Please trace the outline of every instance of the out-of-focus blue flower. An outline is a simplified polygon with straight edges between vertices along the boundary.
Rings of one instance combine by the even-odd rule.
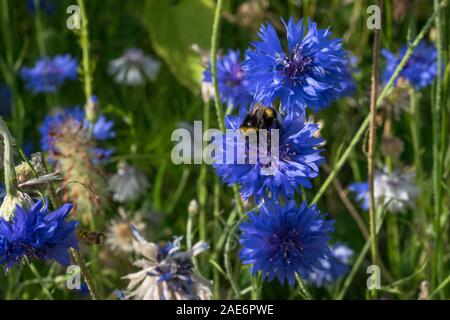
[[[23,67],[19,73],[26,83],[26,88],[34,93],[47,92],[55,92],[67,80],[73,80],[77,78],[77,68],[78,64],[77,61],[68,54],[64,55],[58,55],[52,58],[45,57],[38,60],[33,68]]]
[[[370,203],[369,184],[366,182],[360,182],[358,183],[353,183],[349,185],[348,189],[355,194],[355,199],[359,202],[362,209],[367,211],[369,208]]]
[[[406,79],[416,90],[418,90],[431,84],[437,74],[437,51],[433,44],[427,43],[424,39],[418,45],[409,58],[404,67],[400,72],[398,77],[395,80],[394,84],[396,84],[400,78]],[[395,70],[404,56],[407,50],[407,46],[403,46],[400,51],[400,55],[396,55],[388,50],[384,49],[381,52],[386,61],[386,67],[382,77],[383,81],[387,82],[393,74]]]
[[[9,88],[5,86],[0,85],[0,116],[4,117],[8,117],[11,115],[12,109],[12,94]]]
[[[64,129],[69,121],[73,121],[78,123],[81,130],[88,134],[90,122],[85,119],[85,111],[77,106],[73,108],[68,108],[46,116],[39,130],[40,131],[41,139],[40,143],[42,151],[54,151],[54,143],[62,129]],[[113,129],[114,122],[106,119],[104,115],[100,115],[97,121],[93,124],[92,135],[93,139],[100,141],[115,137],[115,133]],[[107,159],[112,154],[112,150],[107,150],[96,148],[94,153],[98,155],[98,160]]]
[[[298,208],[294,201],[289,201],[284,207],[276,203],[269,201],[261,205],[259,214],[249,212],[249,222],[242,223],[240,227],[242,233],[240,241],[243,247],[240,252],[240,258],[244,264],[252,264],[252,275],[261,270],[263,279],[270,281],[276,278],[282,284],[286,281],[293,287],[295,283],[295,272],[306,278],[308,273],[321,266],[321,260],[330,254],[328,243],[330,233],[334,231],[334,220],[326,221],[315,205],[309,208],[305,202]]]
[[[237,108],[248,107],[252,101],[252,97],[247,90],[248,82],[245,78],[245,73],[241,67],[240,54],[239,50],[229,50],[227,54],[217,59],[217,76],[219,91],[221,97],[221,101],[229,107],[233,106]],[[204,73],[204,77],[203,82],[212,83],[211,65],[209,64],[208,68]]]
[[[28,211],[17,206],[15,212],[14,217],[10,222],[0,217],[0,264],[9,269],[15,265],[20,263],[26,257],[29,259],[39,259],[45,261],[55,261],[61,264],[66,265],[70,264],[69,248],[78,248],[77,240],[75,231],[78,221],[64,221],[72,208],[72,204],[66,204],[51,213],[41,200],[33,205]]]
[[[286,199],[292,199],[301,186],[308,188],[312,186],[310,179],[317,177],[319,170],[319,165],[323,162],[323,158],[320,154],[319,146],[324,140],[313,136],[318,129],[318,125],[310,122],[305,122],[305,114],[294,117],[283,117],[279,134],[279,144],[278,157],[270,152],[265,159],[258,157],[256,163],[247,162],[249,153],[258,154],[258,145],[246,144],[245,140],[241,139],[235,141],[235,134],[225,134],[223,140],[223,146],[217,146],[216,150],[222,150],[215,154],[213,166],[223,181],[229,185],[236,183],[240,186],[242,197],[246,199],[253,195],[258,203],[265,198],[279,199],[279,197]],[[226,118],[226,127],[240,134],[239,128],[245,117],[245,110],[241,110],[239,117],[231,115]],[[226,159],[234,156],[233,164]],[[232,151],[233,155],[227,155],[227,151]],[[267,152],[262,152],[265,157]]]
[[[27,9],[30,13],[34,14],[38,11],[41,11],[48,15],[50,15],[54,12],[55,12],[57,4],[54,0],[27,0],[26,5]]]
[[[313,268],[313,271],[309,273],[306,279],[308,283],[312,283],[317,287],[323,287],[324,285],[331,284],[343,277],[349,270],[349,259],[353,256],[353,251],[345,245],[339,244],[331,247],[331,255],[320,259],[320,268]]]
[[[353,96],[356,90],[356,86],[355,82],[353,78],[353,74],[357,72],[358,70],[356,67],[357,58],[356,57],[352,55],[348,55],[347,58],[346,66],[345,66],[342,78],[341,85],[341,89],[340,96],[343,97],[348,97]]]
[[[254,96],[255,100],[270,105],[275,99],[280,98],[282,108],[289,112],[303,112],[307,106],[317,111],[327,106],[334,100],[340,96],[342,84],[342,79],[346,63],[346,55],[342,47],[341,39],[331,39],[329,29],[318,29],[317,24],[308,20],[308,31],[303,25],[303,18],[297,24],[292,17],[287,24],[283,21],[287,31],[288,53],[284,51],[274,28],[271,24],[261,25],[259,35],[261,41],[252,43],[254,50],[248,50],[242,67],[249,82],[249,90]]]
[[[412,172],[403,172],[399,170],[392,172],[385,171],[375,171],[374,182],[374,195],[377,206],[386,206],[386,208],[389,212],[398,213],[402,213],[408,208],[414,208],[415,204],[415,200],[419,192],[415,181],[415,174]],[[369,209],[369,203],[370,199],[368,183],[355,183],[349,186],[349,190],[355,193],[357,201],[361,203],[362,209],[367,210]]]

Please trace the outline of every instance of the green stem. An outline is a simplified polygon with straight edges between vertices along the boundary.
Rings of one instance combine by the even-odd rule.
[[[380,42],[381,33],[379,29],[375,29],[375,33],[373,47],[373,60],[372,67],[371,88],[370,111],[369,143],[368,158],[368,166],[369,188],[370,199],[369,218],[370,228],[371,250],[372,264],[375,265],[377,261],[377,250],[376,227],[376,205],[374,193],[374,182],[375,160],[376,129],[376,113],[377,105],[378,85]],[[371,294],[372,298],[376,299],[376,290],[371,290]],[[379,0],[376,1],[378,7],[381,8],[383,3]]]
[[[47,285],[42,277],[32,262],[28,262],[28,265],[30,269],[34,275],[37,279],[43,290],[43,291],[49,300],[54,300],[54,298],[53,296],[47,287]]]
[[[12,94],[13,104],[12,112],[13,114],[13,131],[17,142],[21,143],[23,139],[23,132],[25,112],[25,107],[21,98],[18,92],[16,81],[17,79],[17,74],[14,59],[14,49],[12,41],[12,35],[15,34],[11,31],[10,18],[10,14],[8,4],[8,0],[0,0],[1,7],[0,11],[1,17],[0,19],[2,34],[4,49],[6,60],[6,65],[5,70],[2,70],[5,82],[7,83],[10,88]]]
[[[415,171],[417,175],[417,180],[421,182],[422,170],[421,157],[420,144],[420,140],[421,134],[420,136],[421,119],[418,98],[417,94],[413,88],[410,88],[409,91],[410,104],[411,120],[411,131],[412,141],[414,153],[414,163]]]
[[[96,121],[98,115],[96,113],[96,108],[89,108],[90,100],[92,96],[92,81],[93,83],[92,74],[89,51],[90,45],[89,41],[88,18],[86,13],[84,0],[76,0],[80,8],[81,30],[80,43],[82,50],[82,74],[84,78],[83,82],[84,84],[85,102],[86,114],[86,118],[92,123]]]
[[[303,280],[300,275],[296,273],[295,276],[298,284],[299,290],[300,295],[306,300],[313,300],[313,298]]]
[[[206,240],[206,202],[208,195],[208,191],[206,186],[207,170],[207,165],[202,161],[198,183],[199,212],[199,234],[200,240]],[[203,124],[204,130],[209,129],[210,107],[209,103],[205,102],[204,106],[203,119]]]
[[[341,289],[338,294],[336,299],[341,301],[344,297],[354,278],[356,274],[363,262],[366,255],[369,250],[371,244],[370,239],[367,239],[356,260],[354,263],[350,272],[345,279]],[[382,211],[381,214],[381,216],[376,226],[376,232],[379,233],[384,221],[385,215]]]
[[[220,25],[222,6],[222,0],[217,0],[214,18],[213,25],[211,43],[211,51],[210,55],[211,67],[212,79],[214,90],[214,103],[219,127],[221,131],[224,131],[223,117],[222,112],[222,108],[220,100],[220,95],[218,86],[217,75],[217,53],[219,38]]]
[[[2,117],[0,117],[0,133],[3,137],[4,149],[3,162],[4,168],[5,184],[6,194],[16,198],[17,194],[18,188],[16,175],[13,154],[13,149],[12,138],[9,130],[7,126]]]
[[[240,219],[233,227],[230,231],[227,238],[225,245],[224,254],[224,261],[226,274],[229,281],[237,299],[240,299],[240,290],[238,284],[235,280],[233,274],[231,265],[229,257],[229,254],[231,250],[231,243],[239,225],[240,221]]]
[[[46,52],[45,47],[45,42],[43,36],[43,29],[41,17],[41,10],[37,9],[39,8],[39,0],[34,0],[34,4],[36,9],[36,12],[34,16],[35,28],[37,45],[40,57],[45,56]]]
[[[444,0],[434,12],[413,42],[408,47],[408,48],[399,64],[377,99],[377,107],[379,107],[382,103],[387,94],[393,85],[395,80],[405,65],[414,50],[430,29],[436,17],[446,5],[446,1]],[[354,148],[364,135],[370,123],[370,114],[367,115],[357,132],[340,158],[335,164],[332,170],[313,199],[311,204],[317,203],[329,186],[334,178],[346,162]]]
[[[430,299],[436,295],[436,294],[440,293],[442,289],[444,289],[449,283],[450,285],[450,274],[445,280],[441,282],[439,286],[429,295],[428,299]]]
[[[399,237],[397,215],[395,214],[389,214],[387,218],[387,245],[389,262],[391,267],[391,271],[393,272],[394,276],[400,276],[400,272],[401,268],[400,265],[401,261],[400,252],[401,252],[400,245],[400,239]]]
[[[436,287],[440,277],[441,267],[441,242],[442,238],[440,217],[442,209],[442,190],[440,182],[441,173],[440,136],[440,121],[442,106],[442,80],[443,72],[442,68],[443,60],[442,32],[441,21],[441,14],[438,14],[435,21],[436,27],[437,64],[437,70],[435,100],[432,106],[432,125],[433,141],[432,152],[433,156],[432,177],[434,208],[434,230],[436,238],[432,269],[432,288]],[[434,8],[436,11],[439,5],[439,0],[434,0]]]

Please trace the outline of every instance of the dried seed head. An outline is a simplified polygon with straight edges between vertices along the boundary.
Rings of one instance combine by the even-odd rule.
[[[396,137],[391,137],[383,136],[381,142],[381,151],[384,156],[397,158],[400,156],[404,149],[404,144],[402,140],[400,138]]]

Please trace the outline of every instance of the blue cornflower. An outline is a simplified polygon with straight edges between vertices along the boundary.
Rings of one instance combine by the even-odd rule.
[[[208,300],[212,298],[211,285],[209,281],[197,274],[193,273],[193,265],[192,258],[206,250],[209,246],[204,242],[199,242],[187,251],[182,251],[180,246],[181,238],[178,238],[174,241],[164,246],[159,246],[142,238],[136,230],[132,227],[132,232],[135,238],[133,245],[137,254],[141,257],[133,264],[141,269],[141,270],[123,277],[130,280],[127,290],[124,294],[118,295],[126,299],[149,300],[191,300],[193,299]]]
[[[217,146],[217,150],[222,151],[215,154],[213,165],[222,181],[230,185],[237,183],[240,187],[243,198],[247,199],[253,195],[258,203],[265,198],[272,198],[277,199],[281,197],[285,199],[292,199],[301,186],[308,188],[313,187],[309,180],[318,176],[319,166],[324,160],[318,148],[324,139],[314,137],[314,133],[318,130],[318,125],[310,122],[305,122],[305,115],[301,114],[296,117],[285,116],[282,120],[279,132],[279,144],[278,157],[270,152],[265,159],[258,157],[254,164],[247,161],[249,151],[257,153],[255,145],[245,146],[240,142],[234,139],[235,134],[225,134],[223,141],[224,146]],[[239,116],[229,115],[226,119],[226,127],[240,134],[239,128],[245,118],[245,110],[241,110]],[[235,150],[235,148],[239,150],[231,155],[227,155],[227,151]],[[234,156],[233,164],[226,159]]]
[[[341,39],[331,39],[329,29],[318,29],[317,24],[308,20],[308,31],[303,25],[303,18],[296,24],[291,17],[287,23],[283,20],[287,32],[288,54],[284,51],[274,28],[270,23],[261,26],[259,34],[261,41],[252,43],[254,50],[247,50],[246,59],[241,67],[248,73],[246,77],[249,82],[249,90],[254,96],[255,100],[268,105],[278,98],[280,98],[282,108],[288,112],[303,112],[307,106],[317,111],[327,106],[340,96],[342,79],[346,63],[346,54],[342,47]]]
[[[217,75],[219,91],[222,102],[227,104],[228,107],[238,107],[236,108],[247,107],[252,101],[252,96],[247,92],[248,82],[245,78],[245,73],[241,67],[240,54],[239,50],[229,50],[227,55],[218,58],[217,65]],[[212,83],[211,65],[209,64],[208,69],[204,71],[204,77],[203,81],[207,83]]]
[[[353,254],[353,251],[345,245],[341,244],[338,244],[331,247],[331,253],[329,256],[320,259],[320,268],[313,268],[313,271],[309,273],[306,279],[308,283],[312,283],[317,287],[323,287],[324,285],[331,284],[343,277],[350,270],[349,264],[349,260]]]
[[[5,117],[5,116],[9,116],[11,115],[12,107],[12,94],[9,88],[5,86],[0,85],[0,116]]]
[[[348,189],[355,194],[355,199],[356,197],[357,202],[359,202],[362,209],[367,211],[368,209],[369,211],[370,201],[369,186],[368,182],[361,182],[357,183],[353,183],[349,185]]]
[[[277,278],[282,285],[286,280],[292,287],[295,283],[295,272],[305,278],[315,268],[321,267],[320,261],[331,253],[328,245],[329,235],[334,229],[334,220],[326,221],[315,205],[309,208],[305,202],[298,208],[294,201],[288,201],[284,207],[276,203],[270,201],[261,205],[259,215],[253,212],[249,213],[250,222],[242,223],[240,227],[242,233],[240,241],[243,247],[240,252],[240,258],[244,264],[253,264],[252,275],[261,270],[263,279],[270,281]]]
[[[41,200],[36,203],[28,210],[16,207],[13,219],[9,221],[0,217],[0,264],[9,269],[15,265],[20,263],[25,257],[29,259],[38,259],[46,261],[55,261],[61,264],[66,265],[70,264],[69,248],[78,248],[77,240],[75,230],[78,224],[78,221],[65,221],[72,208],[72,204],[66,204],[51,213]]]
[[[44,121],[39,130],[41,135],[41,149],[44,151],[58,152],[54,148],[54,144],[62,130],[68,128],[68,123],[72,123],[73,127],[77,126],[87,134],[88,132],[90,123],[85,117],[85,110],[78,107],[68,108],[45,117]],[[113,129],[114,122],[106,119],[104,115],[100,115],[97,121],[93,124],[92,133],[92,138],[98,141],[105,140],[109,138],[115,137],[115,133]],[[98,155],[98,159],[102,159],[107,158],[111,155],[112,151],[98,148],[94,148],[94,153]]]
[[[40,59],[33,68],[23,67],[20,72],[21,76],[26,81],[26,88],[30,90],[34,93],[47,92],[54,92],[67,80],[73,80],[77,78],[77,68],[78,64],[77,61],[68,54],[64,55],[58,55],[53,58],[45,57]]]
[[[418,90],[431,84],[437,74],[437,51],[433,44],[430,44],[423,40],[418,45],[409,58],[404,67],[400,72],[398,77],[395,80],[394,84],[396,84],[400,78],[406,79],[416,90]],[[395,70],[407,51],[407,46],[403,46],[398,56],[387,50],[384,48],[381,52],[386,61],[386,68],[382,77],[383,81],[387,82],[393,74]]]

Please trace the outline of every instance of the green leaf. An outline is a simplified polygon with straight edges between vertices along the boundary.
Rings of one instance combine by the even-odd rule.
[[[143,23],[148,30],[153,47],[159,56],[163,58],[178,81],[192,91],[198,94],[202,77],[203,67],[198,53],[193,52],[191,48],[192,44],[197,44],[203,49],[208,49],[210,45],[211,31],[213,20],[213,15],[214,7],[211,1],[207,0],[180,0],[176,1],[160,0],[147,0],[144,5],[144,10],[142,14]]]

